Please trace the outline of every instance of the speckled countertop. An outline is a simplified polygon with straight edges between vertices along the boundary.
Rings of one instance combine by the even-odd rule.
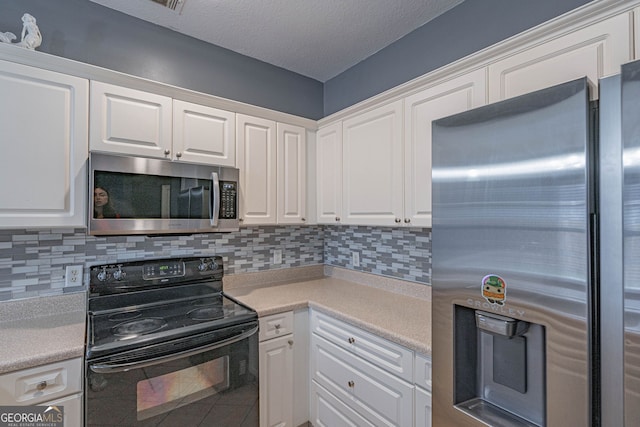
[[[224,288],[225,292],[253,308],[262,316],[308,307],[319,310],[423,354],[431,355],[431,298],[430,287],[398,280],[326,266],[305,267],[236,275],[225,277]],[[86,296],[85,292],[66,295],[35,298],[0,303],[0,374],[83,356],[85,342]]]
[[[68,295],[34,298],[4,302],[0,303],[0,374],[17,370],[29,368],[62,360],[83,356],[85,340],[86,297],[85,293],[77,293]]]
[[[262,283],[258,280],[247,280],[243,283],[242,277],[234,277],[233,283],[225,281],[225,292],[245,304],[255,309],[261,317],[286,311],[309,307],[319,310],[423,354],[431,355],[431,294],[428,286],[330,267],[324,269],[325,276],[294,279],[290,278],[267,280],[264,274]]]

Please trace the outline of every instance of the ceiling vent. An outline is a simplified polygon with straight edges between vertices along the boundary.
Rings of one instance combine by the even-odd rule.
[[[183,6],[186,0],[150,0],[174,11],[181,12]]]

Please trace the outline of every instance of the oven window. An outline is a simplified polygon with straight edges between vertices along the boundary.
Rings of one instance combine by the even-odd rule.
[[[224,356],[201,364],[140,381],[137,384],[137,419],[140,421],[172,410],[228,389],[230,384],[229,377],[229,356]]]

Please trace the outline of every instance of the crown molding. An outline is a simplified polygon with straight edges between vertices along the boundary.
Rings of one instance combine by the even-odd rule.
[[[630,12],[635,8],[640,6],[640,0],[596,0],[495,44],[388,90],[323,118],[318,121],[318,126],[322,127],[349,117],[375,108],[383,104],[397,100],[430,87],[437,85],[462,75],[488,66],[493,63],[536,46],[621,14]]]

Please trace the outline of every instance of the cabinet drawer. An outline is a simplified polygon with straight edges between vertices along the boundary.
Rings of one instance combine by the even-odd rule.
[[[362,330],[357,327],[312,310],[311,323],[311,331],[346,350],[363,358],[369,362],[409,382],[413,382],[413,352],[399,345]]]
[[[314,427],[374,427],[374,425],[359,415],[330,393],[314,381],[312,383],[312,395],[311,422]]]
[[[293,312],[285,312],[264,317],[259,319],[260,328],[259,331],[259,340],[262,341],[273,338],[293,333]]]
[[[32,405],[51,400],[74,393],[82,392],[82,359],[78,358],[9,373],[0,376],[0,402],[6,405]]]
[[[431,375],[431,358],[420,354],[416,354],[415,361],[415,384],[427,390],[427,391],[431,391],[432,376]]]
[[[316,335],[312,335],[312,374],[314,380],[370,422],[378,426],[412,426],[413,420],[413,386],[399,378],[363,360],[359,357],[339,347]]]

